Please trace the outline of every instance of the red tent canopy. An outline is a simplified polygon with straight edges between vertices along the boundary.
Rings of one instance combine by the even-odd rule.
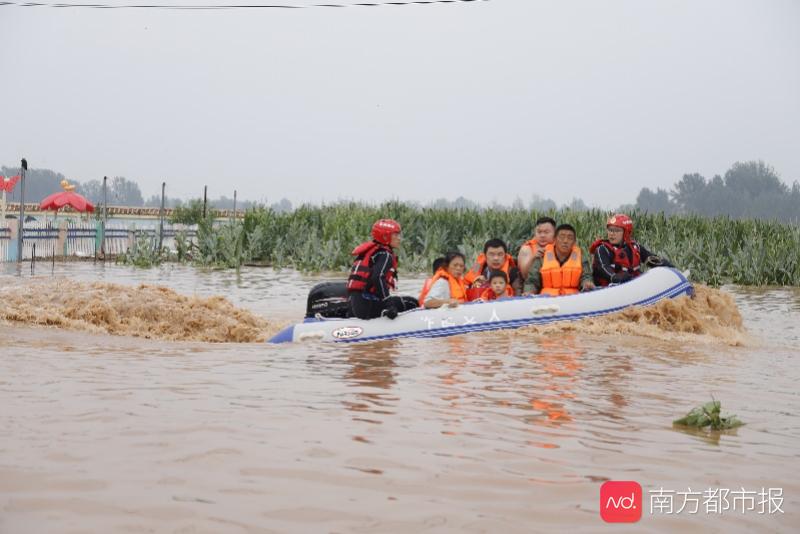
[[[45,210],[57,210],[67,205],[79,212],[94,212],[94,205],[81,195],[70,191],[62,191],[50,195],[41,202],[39,208]]]

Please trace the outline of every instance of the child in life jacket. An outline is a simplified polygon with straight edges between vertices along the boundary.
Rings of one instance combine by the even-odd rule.
[[[484,301],[488,301],[502,299],[514,296],[514,291],[511,287],[508,281],[508,277],[504,271],[497,270],[490,272],[489,279],[489,287],[482,292],[479,300]]]

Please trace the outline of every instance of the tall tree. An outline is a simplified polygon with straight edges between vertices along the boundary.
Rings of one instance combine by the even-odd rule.
[[[109,204],[123,205],[128,206],[144,206],[144,201],[140,189],[137,183],[116,175],[110,182],[109,187]]]
[[[670,198],[669,194],[666,190],[659,188],[654,192],[646,187],[642,189],[637,197],[636,206],[640,210],[652,213],[657,213],[661,212],[668,215],[675,213],[677,210],[677,206]]]
[[[789,187],[782,182],[773,168],[762,161],[749,161],[747,162],[736,162],[725,174],[724,180],[725,186],[733,192],[745,197],[754,198],[761,195],[780,194],[789,194]]]
[[[704,195],[706,188],[706,179],[701,175],[696,172],[691,174],[684,174],[681,180],[676,183],[672,192],[672,196],[679,209],[686,212],[698,212],[702,208]]]
[[[84,196],[93,203],[98,206],[102,204],[103,198],[103,188],[102,183],[98,180],[90,180],[78,185],[76,191]]]
[[[800,186],[794,186],[790,189],[780,178],[773,168],[762,161],[735,162],[724,176],[715,175],[711,180],[706,180],[700,173],[686,174],[674,186],[671,192],[673,212],[698,214],[706,216],[728,216],[732,218],[746,218],[773,219],[787,221],[797,221],[800,210]],[[637,208],[648,211],[666,211],[665,191],[659,190],[655,193],[646,188],[641,190],[637,200]]]
[[[557,206],[555,201],[549,198],[545,198],[537,194],[533,194],[529,203],[529,210],[540,212],[553,211],[557,209]]]
[[[573,211],[587,211],[590,209],[583,200],[575,196],[570,203],[563,206],[566,209]]]

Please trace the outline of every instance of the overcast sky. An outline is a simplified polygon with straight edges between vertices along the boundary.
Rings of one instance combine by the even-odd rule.
[[[15,166],[24,155],[32,168],[51,168],[79,181],[119,175],[138,181],[146,197],[159,191],[163,179],[169,196],[200,196],[206,183],[212,196],[238,191],[244,199],[332,201],[338,198],[427,200],[438,197],[507,201],[539,194],[563,203],[578,195],[591,205],[610,207],[634,200],[641,186],[668,188],[685,173],[722,174],[736,160],[762,159],[774,166],[788,184],[800,178],[800,1],[493,0],[486,2],[408,6],[210,11],[114,10],[0,6],[0,163]],[[275,3],[279,0],[254,0],[246,3]]]

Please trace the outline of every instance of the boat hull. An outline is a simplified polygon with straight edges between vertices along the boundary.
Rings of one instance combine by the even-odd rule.
[[[400,314],[396,319],[381,318],[369,320],[352,319],[308,319],[285,329],[268,341],[272,343],[315,341],[349,343],[408,337],[440,337],[480,331],[517,328],[530,325],[576,320],[610,314],[632,306],[648,306],[664,299],[693,294],[693,287],[682,273],[672,268],[655,268],[627,283],[568,296],[550,297],[545,296],[519,297],[486,302],[469,302],[454,308],[425,309],[421,308]]]

